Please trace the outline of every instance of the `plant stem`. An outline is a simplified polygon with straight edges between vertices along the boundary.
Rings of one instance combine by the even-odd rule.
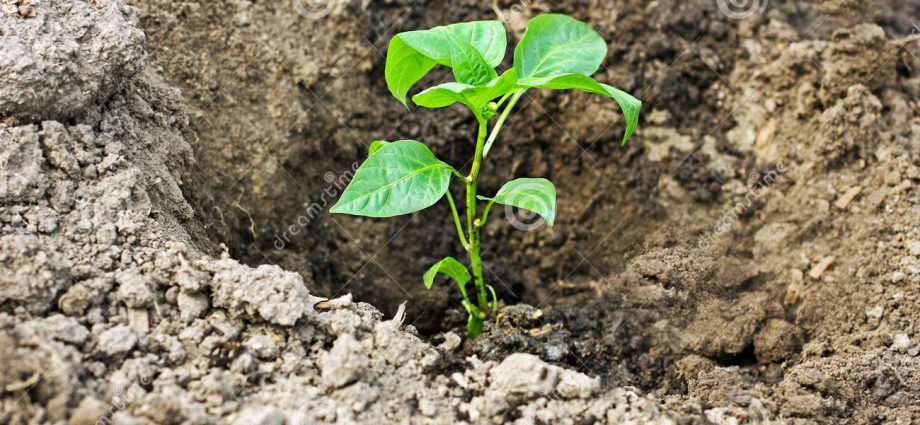
[[[446,194],[451,210],[454,220],[459,239],[460,239],[461,243],[465,250],[469,250],[469,243],[465,237],[458,211],[455,204],[452,194],[449,189]]]
[[[483,154],[483,158],[487,156],[499,133],[510,112],[522,96],[526,91],[526,89],[522,88],[515,91],[493,127],[484,148]]]
[[[466,183],[466,191],[467,209],[466,213],[469,238],[469,244],[468,253],[470,257],[475,286],[477,291],[477,300],[480,310],[484,312],[490,311],[485,286],[483,281],[482,264],[480,254],[480,237],[477,213],[477,186],[479,173],[482,161],[487,129],[487,120],[477,117],[479,126],[475,152],[469,179]]]

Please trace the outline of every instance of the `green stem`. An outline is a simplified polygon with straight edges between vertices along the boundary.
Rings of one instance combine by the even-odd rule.
[[[474,281],[477,292],[477,302],[481,311],[489,312],[489,305],[483,280],[482,265],[480,254],[480,238],[477,214],[477,184],[483,156],[484,145],[487,134],[487,120],[477,117],[479,126],[475,152],[469,179],[466,184],[467,216],[467,223],[469,238],[469,246],[468,253],[470,257]]]
[[[452,193],[448,190],[446,194],[446,197],[450,206],[451,210],[454,220],[459,239],[460,239],[461,243],[465,250],[469,250],[469,243],[466,238],[463,231],[460,217],[454,201]]]
[[[468,181],[468,178],[452,167],[450,167],[450,171],[460,180],[465,183]]]
[[[479,223],[478,227],[484,227],[487,221],[490,210],[494,203],[494,201],[489,201],[489,202],[486,207],[485,207]]]
[[[487,156],[499,133],[510,112],[522,96],[526,91],[526,89],[522,88],[515,91],[504,110],[502,112],[492,129],[484,148],[483,154],[483,158]]]

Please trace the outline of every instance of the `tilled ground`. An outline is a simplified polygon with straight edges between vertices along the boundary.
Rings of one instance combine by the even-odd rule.
[[[725,9],[734,3],[716,0],[533,2],[340,1],[324,12],[303,2],[251,2],[0,0],[0,385],[0,423],[547,423],[912,423],[920,420],[920,210],[917,187],[920,182],[920,3],[912,1],[773,2],[749,10]],[[418,276],[438,257],[459,253],[445,204],[409,217],[381,220],[329,216],[325,211],[372,139],[416,138],[458,166],[470,156],[473,122],[459,109],[406,111],[388,95],[382,77],[386,42],[396,32],[464,20],[502,18],[512,39],[520,37],[527,18],[545,11],[567,13],[589,22],[611,44],[600,78],[639,96],[645,102],[640,128],[626,149],[616,143],[623,126],[613,103],[579,93],[528,93],[485,167],[484,192],[512,177],[544,176],[559,188],[559,219],[553,229],[501,212],[484,237],[488,275],[506,305],[478,340],[465,339],[463,314],[450,287],[427,293]]]

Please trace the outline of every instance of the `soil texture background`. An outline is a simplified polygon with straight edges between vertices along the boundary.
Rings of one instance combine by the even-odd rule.
[[[509,1],[336,0],[332,1],[0,0],[0,424],[253,424],[376,423],[565,424],[618,423],[705,424],[919,423],[920,413],[920,1],[910,0],[751,1],[744,8],[729,0]],[[372,140],[418,139],[458,169],[472,156],[476,122],[461,108],[407,110],[389,95],[383,77],[387,41],[398,32],[478,19],[502,19],[514,44],[530,18],[544,12],[565,13],[589,23],[610,45],[597,79],[620,87],[644,101],[639,128],[627,146],[618,146],[624,125],[614,102],[583,93],[530,91],[523,98],[483,168],[482,192],[491,193],[512,177],[546,177],[558,186],[558,220],[551,228],[511,210],[497,209],[483,237],[486,278],[498,290],[503,306],[478,339],[468,340],[458,294],[445,284],[425,291],[420,274],[444,255],[463,257],[446,204],[386,221],[327,213]],[[435,72],[422,83],[437,84],[450,75]]]

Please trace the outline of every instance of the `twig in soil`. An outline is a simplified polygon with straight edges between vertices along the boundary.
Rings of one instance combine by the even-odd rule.
[[[819,279],[828,268],[832,265],[836,258],[835,256],[827,256],[822,259],[809,271],[808,275],[814,279]]]
[[[897,369],[892,366],[886,362],[880,360],[880,363],[892,370],[893,374],[894,373],[899,385],[903,385],[903,380],[900,374],[897,370]]]
[[[836,201],[834,205],[841,210],[845,210],[850,203],[862,192],[862,187],[858,186],[855,186],[850,188],[847,192]]]
[[[258,238],[255,232],[255,226],[254,221],[250,212],[239,203],[242,197],[243,193],[242,191],[234,204],[234,206],[246,213],[248,218],[250,222],[250,226],[249,229],[252,236],[254,240]]]

